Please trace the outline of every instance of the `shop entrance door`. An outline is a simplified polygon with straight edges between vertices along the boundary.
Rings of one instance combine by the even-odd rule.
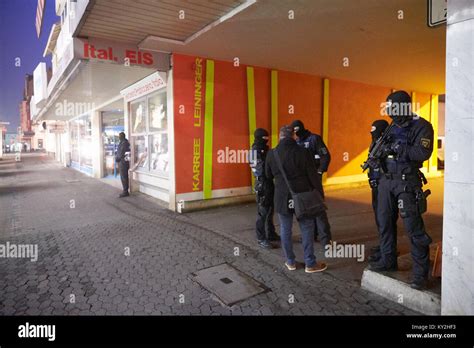
[[[123,113],[113,112],[102,112],[102,122],[104,154],[103,159],[104,173],[104,177],[109,178],[118,178],[119,174],[118,168],[117,164],[115,160],[115,155],[119,142],[119,133],[124,131],[124,118]]]

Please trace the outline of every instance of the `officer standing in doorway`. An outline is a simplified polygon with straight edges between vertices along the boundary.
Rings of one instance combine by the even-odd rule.
[[[410,286],[415,289],[425,288],[429,273],[429,246],[432,240],[425,230],[422,214],[426,209],[426,198],[430,191],[423,192],[422,185],[427,182],[420,170],[424,162],[430,158],[433,148],[433,128],[430,122],[412,113],[410,95],[404,91],[397,91],[387,97],[386,109],[395,126],[390,128],[381,164],[384,172],[380,178],[378,188],[378,196],[377,217],[379,225],[381,259],[377,261],[369,263],[370,269],[376,271],[397,271],[396,226],[396,220],[399,212],[402,219],[411,244],[411,254],[413,261],[413,278]]]
[[[273,181],[267,178],[265,172],[265,164],[266,158],[269,148],[267,144],[269,139],[269,132],[262,128],[257,128],[254,133],[254,142],[251,151],[250,165],[255,179],[255,188],[257,204],[257,209],[256,232],[258,245],[263,248],[269,249],[273,248],[270,242],[281,240],[276,232],[273,221],[274,207],[274,186]]]
[[[322,177],[325,171],[327,173],[331,158],[328,148],[324,143],[320,135],[312,133],[306,129],[302,121],[296,120],[291,123],[291,126],[295,131],[297,138],[297,144],[309,150],[314,160],[317,171],[315,174],[317,178],[318,187],[317,188],[324,200],[324,192],[322,182]],[[326,211],[323,211],[315,220],[315,230],[314,232],[315,240],[319,234],[322,246],[329,244],[332,239],[331,230]]]
[[[119,196],[120,198],[124,197],[129,196],[129,177],[128,173],[130,166],[130,158],[129,160],[130,152],[130,143],[126,138],[124,132],[119,132],[119,139],[120,141],[117,150],[115,159],[118,164],[119,162],[119,170],[122,184],[123,188],[123,192]]]

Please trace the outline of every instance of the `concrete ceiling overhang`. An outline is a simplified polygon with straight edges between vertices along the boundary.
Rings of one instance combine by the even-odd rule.
[[[136,44],[151,35],[166,41],[182,44],[191,40],[220,22],[254,4],[257,0],[136,0],[132,1],[126,0],[91,0],[86,11],[86,19],[79,25],[76,35],[83,37],[98,37],[111,39]]]
[[[154,72],[154,69],[135,66],[128,67],[118,64],[99,62],[79,61],[76,70],[64,84],[54,97],[49,100],[47,107],[38,120],[48,120],[67,121],[73,118],[97,109],[109,110],[106,104],[114,102],[113,106],[118,105],[115,99],[120,98],[120,90],[140,80]],[[123,98],[119,102],[123,107]]]
[[[164,24],[156,20],[151,24],[132,22],[124,8],[121,26],[124,32],[122,39],[116,33],[112,37],[95,31],[94,36],[123,41],[129,40],[144,50],[153,50],[195,55],[230,61],[237,57],[242,64],[306,73],[333,78],[356,81],[393,88],[435,93],[445,93],[445,59],[446,29],[444,25],[434,28],[427,27],[427,0],[258,0],[256,3],[183,45],[161,40],[153,36],[153,30],[146,29],[152,24],[157,28]],[[80,31],[81,35],[91,34],[86,29],[90,17],[97,21],[97,9],[93,6]],[[143,36],[141,42],[138,35],[131,37],[126,33],[132,24]],[[141,0],[137,2],[127,2],[130,11],[148,1]],[[189,2],[204,4],[223,2],[221,0],[195,0]],[[189,1],[183,1],[183,6]],[[165,1],[155,0],[160,3]]]

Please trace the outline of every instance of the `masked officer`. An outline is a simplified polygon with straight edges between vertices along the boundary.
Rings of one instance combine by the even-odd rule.
[[[430,158],[433,148],[433,127],[429,122],[411,112],[411,97],[406,91],[398,91],[389,95],[387,99],[387,113],[392,119],[395,126],[391,128],[388,135],[390,140],[385,148],[385,155],[381,162],[383,173],[380,178],[378,188],[378,196],[377,217],[379,225],[381,259],[370,264],[370,269],[377,271],[392,271],[397,270],[396,237],[396,222],[399,212],[402,219],[411,244],[411,254],[413,261],[413,276],[411,287],[417,289],[425,288],[429,272],[429,246],[432,240],[426,232],[421,214],[426,210],[426,196],[422,189],[423,184],[426,180],[420,170],[424,162]]]
[[[123,188],[123,192],[119,196],[120,198],[124,197],[129,196],[129,178],[128,173],[130,166],[129,158],[130,152],[130,146],[129,142],[126,138],[124,132],[119,132],[119,139],[120,141],[117,149],[115,158],[117,163],[119,163],[119,170],[122,184]]]
[[[314,159],[317,170],[315,174],[317,176],[318,190],[324,199],[324,192],[322,184],[322,177],[324,172],[327,172],[331,159],[330,154],[320,135],[312,133],[306,129],[302,121],[296,120],[291,123],[291,126],[294,130],[297,137],[297,144],[309,150]],[[324,246],[330,243],[332,239],[330,226],[326,212],[326,210],[315,219],[315,229],[314,234],[316,239],[319,233],[321,244]]]
[[[269,138],[269,134],[265,129],[259,128],[254,131],[254,141],[251,152],[250,164],[255,180],[255,188],[257,204],[257,211],[256,230],[258,245],[267,249],[273,248],[270,242],[280,240],[280,237],[276,234],[273,222],[274,204],[274,185],[272,180],[268,180],[265,174],[265,164],[266,158],[269,148],[267,144]]]
[[[382,175],[380,166],[375,168],[369,167],[368,176],[369,185],[370,185],[372,193],[372,205],[374,213],[377,230],[379,230],[379,225],[377,217],[377,207],[378,185],[381,175]],[[388,121],[380,119],[373,122],[370,131],[372,139],[369,149],[369,153],[370,152],[378,139],[382,136],[384,132],[389,125]],[[376,261],[380,259],[380,246],[378,245],[370,249],[371,254],[368,259],[370,261]],[[396,233],[396,220],[395,222],[395,235]]]

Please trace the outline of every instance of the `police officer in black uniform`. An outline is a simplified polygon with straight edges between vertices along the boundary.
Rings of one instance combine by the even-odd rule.
[[[270,242],[280,240],[280,237],[276,234],[273,222],[274,204],[274,186],[273,181],[268,179],[265,174],[265,163],[267,154],[269,150],[267,143],[269,139],[269,134],[264,128],[257,128],[254,133],[254,142],[251,151],[250,165],[255,179],[255,188],[258,211],[257,210],[256,230],[258,245],[267,249],[273,248]]]
[[[374,213],[377,230],[379,230],[379,223],[377,217],[377,208],[378,202],[377,198],[378,194],[378,185],[381,175],[382,175],[380,166],[375,167],[369,167],[368,176],[368,181],[371,188],[372,198],[372,205]],[[370,144],[369,151],[370,152],[378,139],[382,136],[389,124],[386,120],[381,119],[373,122],[370,131],[372,139]],[[379,260],[381,256],[380,251],[380,246],[378,245],[370,249],[371,254],[368,259],[370,261],[375,261]],[[395,229],[394,231],[396,235],[396,220],[395,223]]]
[[[379,225],[381,259],[369,264],[369,268],[375,271],[397,271],[396,234],[396,221],[399,212],[411,243],[411,254],[413,261],[413,276],[411,287],[417,289],[425,288],[429,273],[429,246],[432,240],[426,232],[421,214],[426,210],[426,196],[421,187],[426,180],[420,170],[424,162],[430,158],[433,148],[433,127],[429,122],[411,112],[411,97],[406,91],[398,91],[389,95],[387,99],[387,112],[396,126],[391,128],[388,135],[390,140],[385,148],[385,153],[381,162],[383,173],[380,178],[378,188],[378,196],[377,217]]]
[[[309,150],[314,159],[317,170],[315,174],[317,176],[318,190],[323,198],[324,200],[324,192],[322,182],[323,173],[327,171],[330,163],[331,157],[328,149],[320,135],[313,133],[306,129],[302,121],[300,120],[296,120],[291,123],[291,126],[294,130],[297,136],[297,144]],[[315,219],[315,228],[314,235],[316,239],[319,233],[321,244],[324,246],[330,243],[332,239],[330,226],[326,212],[326,210]]]
[[[129,178],[128,173],[130,166],[129,158],[130,150],[130,143],[126,138],[124,132],[119,132],[119,139],[120,141],[117,150],[115,159],[118,164],[119,162],[119,170],[122,184],[123,188],[123,192],[119,196],[120,198],[124,197],[129,196]]]

